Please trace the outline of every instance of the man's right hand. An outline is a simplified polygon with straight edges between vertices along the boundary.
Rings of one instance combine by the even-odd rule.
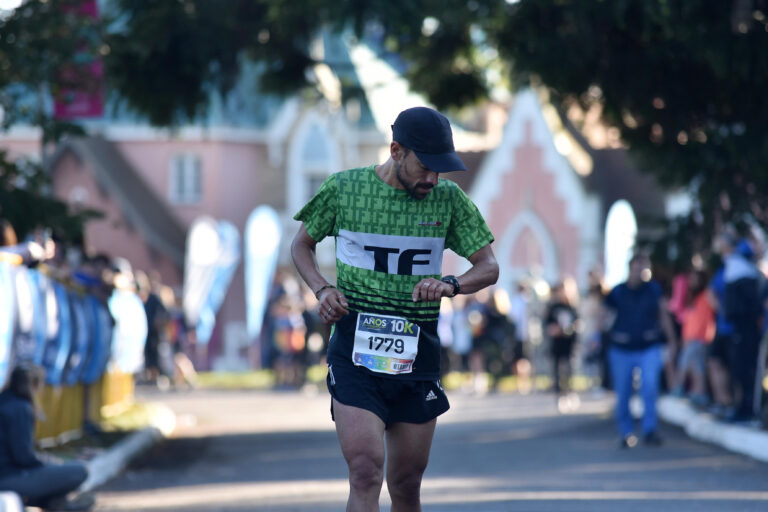
[[[319,302],[318,307],[318,312],[325,324],[333,324],[349,313],[348,309],[348,304],[343,293],[333,287],[329,287],[320,291],[318,298]]]

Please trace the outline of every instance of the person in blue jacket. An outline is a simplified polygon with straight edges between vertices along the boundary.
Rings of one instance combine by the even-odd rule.
[[[734,400],[734,410],[726,419],[732,422],[742,422],[751,423],[757,420],[756,388],[760,389],[757,377],[758,360],[762,326],[764,319],[764,308],[766,281],[754,262],[756,255],[752,246],[748,240],[742,239],[736,245],[735,249],[724,258],[724,302],[723,307],[726,319],[733,327],[729,355],[730,371]]]
[[[92,507],[94,501],[92,496],[84,494],[74,499],[68,499],[67,495],[79,487],[87,478],[87,471],[84,465],[78,462],[59,464],[45,463],[34,451],[35,410],[34,396],[44,383],[44,371],[38,367],[24,364],[15,367],[11,373],[6,389],[0,393],[0,491],[11,491],[17,493],[26,505],[39,507],[50,510],[86,510]]]
[[[638,254],[630,260],[627,281],[616,286],[604,300],[604,306],[614,314],[615,318],[607,336],[610,341],[609,360],[616,399],[616,417],[621,437],[620,446],[630,448],[637,444],[629,403],[633,392],[633,377],[635,368],[639,368],[641,373],[640,394],[644,403],[642,430],[644,441],[651,445],[662,444],[658,431],[658,418],[656,410],[656,401],[659,395],[660,375],[663,366],[661,346],[665,341],[676,347],[677,341],[673,326],[660,285],[650,278],[648,257]]]

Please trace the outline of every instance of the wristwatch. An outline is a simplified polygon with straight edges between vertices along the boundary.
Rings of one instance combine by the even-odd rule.
[[[446,275],[441,278],[441,281],[453,285],[453,292],[451,297],[453,297],[460,293],[460,286],[458,280],[455,276],[451,275]]]

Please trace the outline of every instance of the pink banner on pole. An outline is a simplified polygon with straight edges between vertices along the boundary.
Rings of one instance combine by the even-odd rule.
[[[101,117],[103,113],[103,80],[104,74],[102,61],[94,55],[89,62],[82,64],[75,64],[61,71],[62,81],[66,83],[77,83],[77,87],[63,87],[56,95],[54,99],[54,117],[58,119],[67,120],[79,118],[86,118]],[[83,0],[74,11],[82,17],[95,19],[99,16],[97,0]]]

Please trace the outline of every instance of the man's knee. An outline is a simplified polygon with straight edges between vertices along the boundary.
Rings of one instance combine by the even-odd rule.
[[[413,468],[403,471],[389,471],[387,478],[387,485],[390,495],[394,501],[411,502],[415,503],[419,502],[422,479],[425,468]]]
[[[355,456],[348,460],[350,485],[354,488],[361,489],[380,488],[383,480],[383,461],[368,454],[361,454]]]

